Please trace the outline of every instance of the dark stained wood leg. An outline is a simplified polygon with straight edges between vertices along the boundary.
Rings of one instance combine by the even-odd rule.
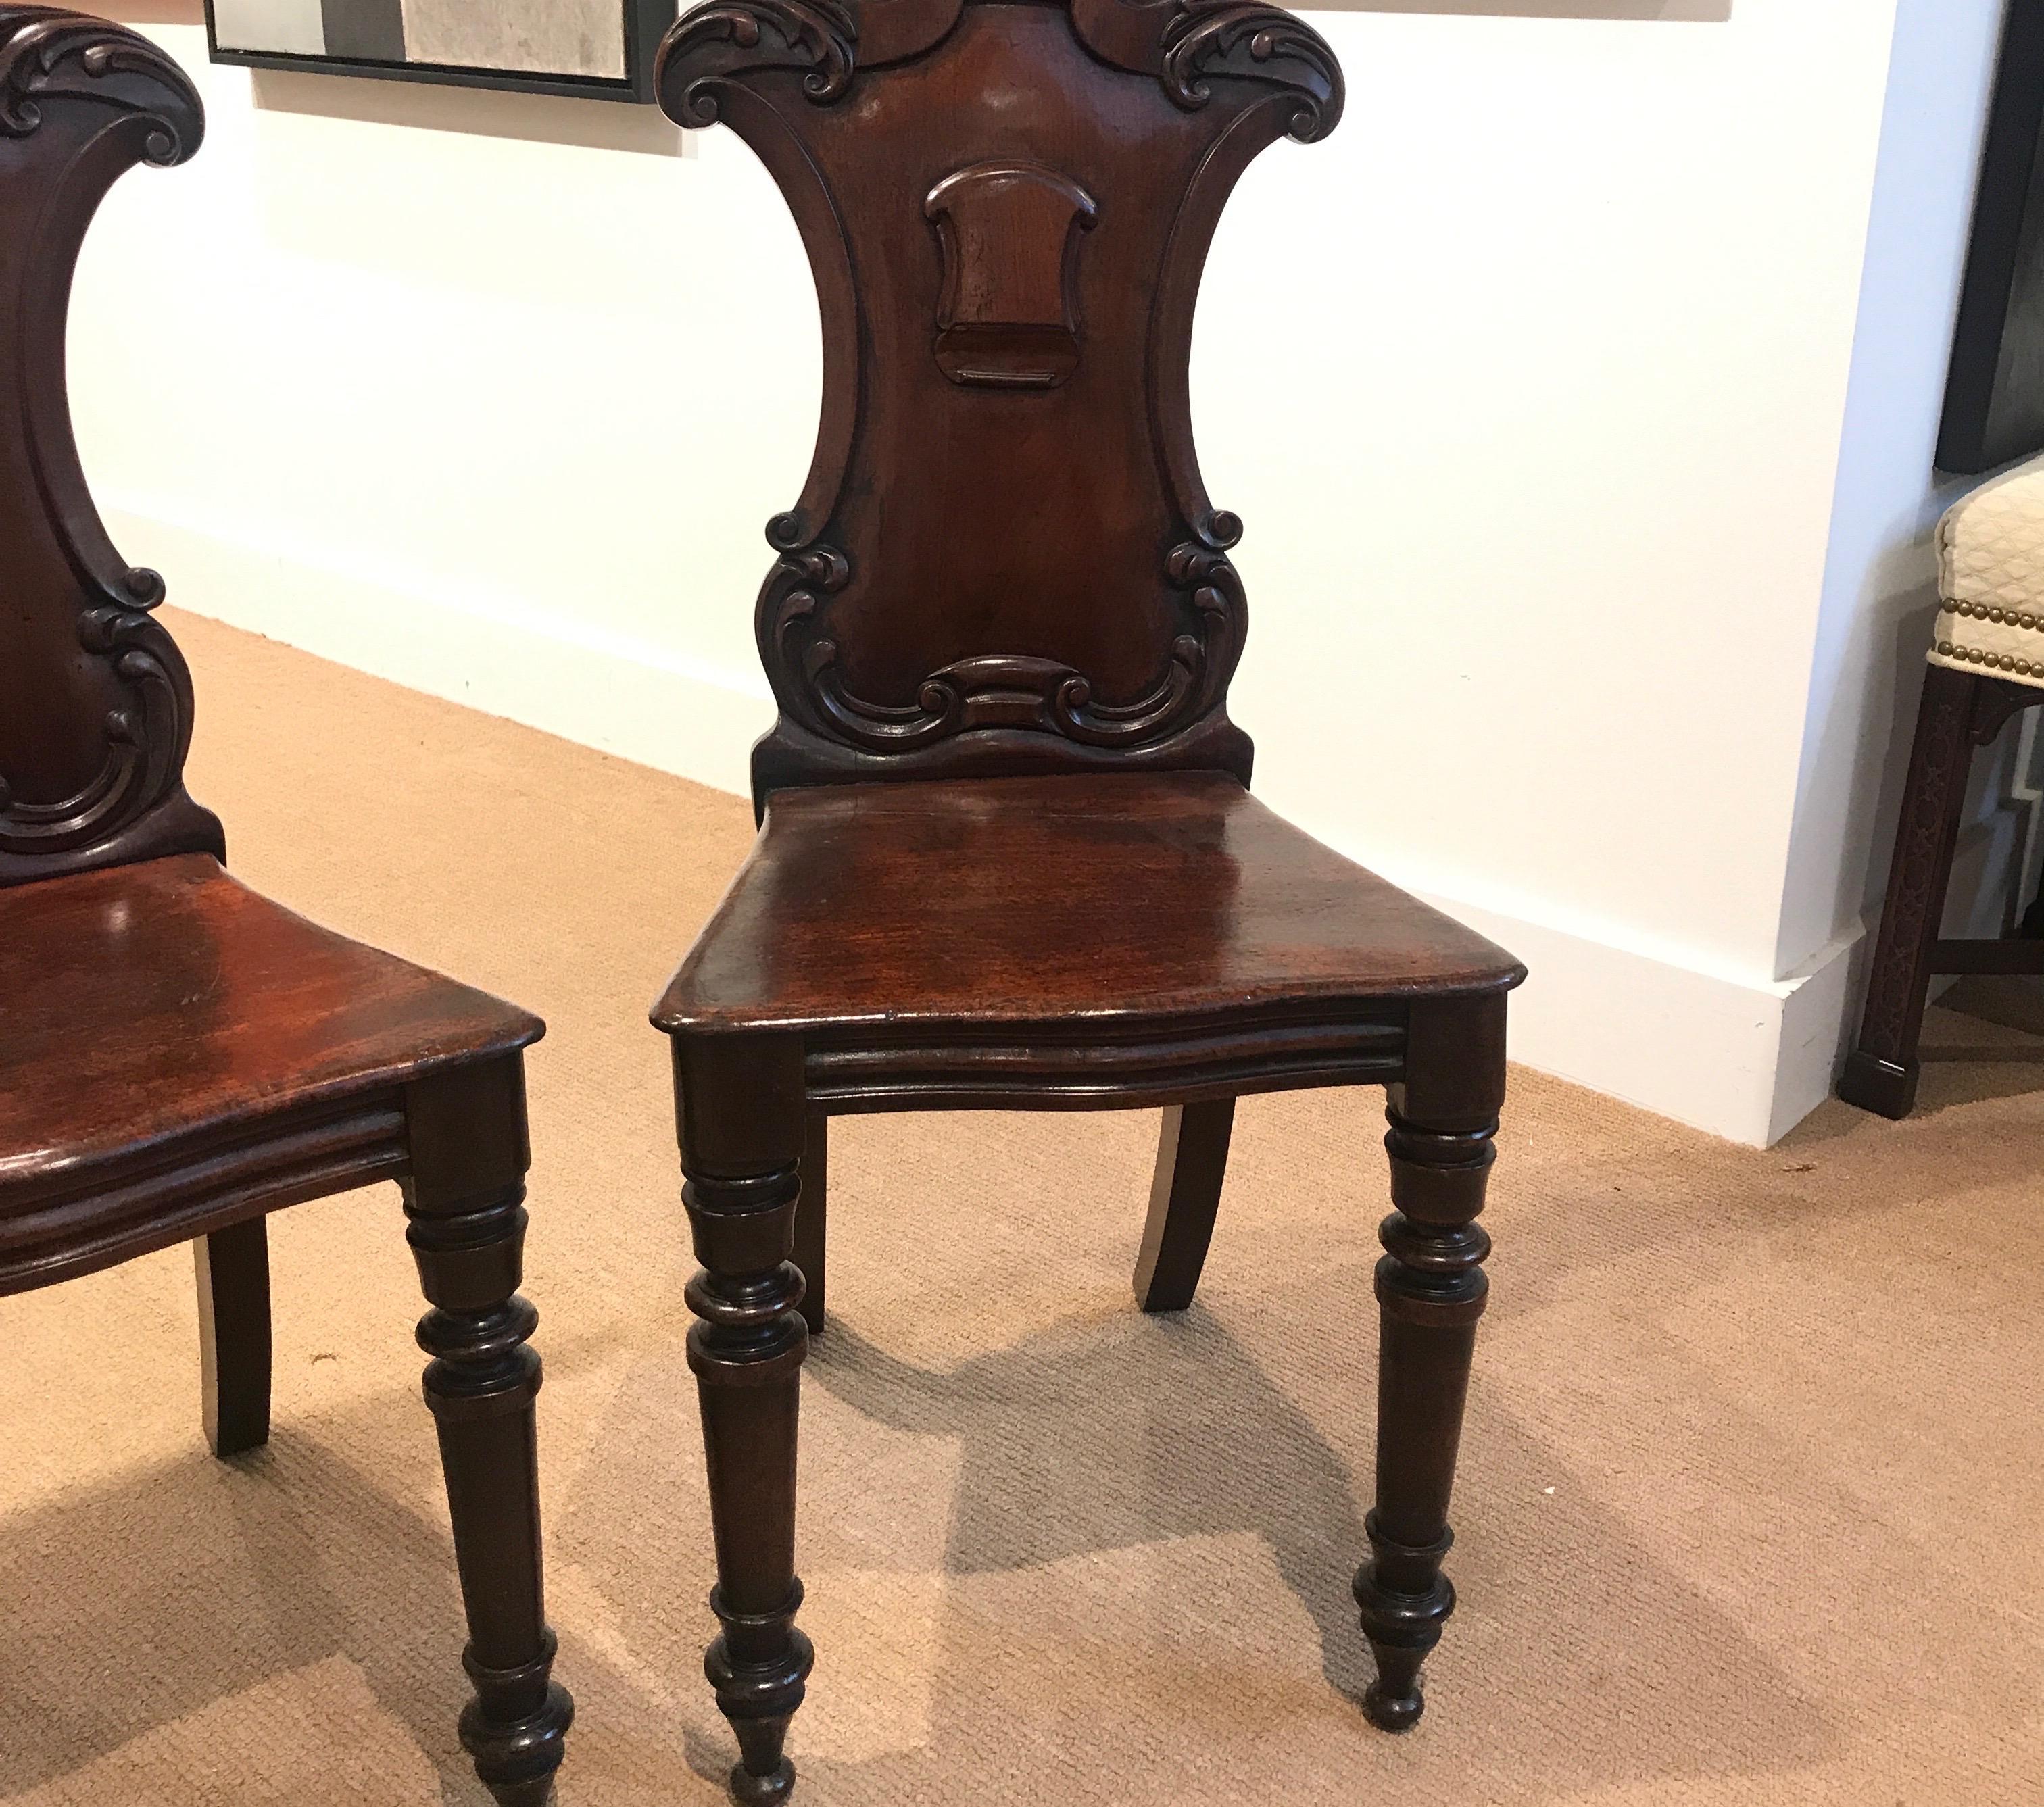
[[[1503,999],[1460,1002],[1415,1023],[1412,1065],[1406,1084],[1392,1088],[1389,1149],[1395,1212],[1380,1227],[1385,1253],[1374,1274],[1381,1318],[1376,1505],[1365,1522],[1373,1553],[1355,1578],[1354,1592],[1379,1671],[1364,1702],[1371,1721],[1388,1732],[1409,1729],[1424,1711],[1420,1671],[1454,1606],[1454,1590],[1440,1567],[1453,1539],[1447,1517],[1477,1322],[1485,1309],[1488,1283],[1480,1266],[1491,1248],[1488,1234],[1473,1222],[1483,1206],[1503,1083]]]
[[[812,1111],[807,1115],[805,1145],[800,1169],[801,1189],[796,1221],[793,1260],[804,1278],[805,1289],[801,1310],[812,1337],[820,1336],[825,1329],[828,1178],[828,1117],[824,1111]]]
[[[1190,1306],[1209,1248],[1223,1187],[1235,1111],[1234,1099],[1170,1108],[1165,1110],[1147,1218],[1134,1279],[1135,1295],[1145,1313],[1175,1312]]]
[[[217,1457],[229,1457],[261,1446],[268,1441],[271,1395],[272,1351],[271,1309],[266,1218],[259,1216],[197,1240],[193,1245],[196,1272],[201,1356],[203,1425],[208,1444]]]
[[[1894,1119],[1906,1117],[1915,1103],[1920,1070],[1917,1049],[1971,762],[1971,727],[1981,679],[1972,673],[1934,664],[1927,668],[1891,869],[1860,1030],[1841,1076],[1838,1095],[1847,1103]]]
[[[701,1269],[688,1286],[687,1301],[699,1320],[689,1333],[690,1362],[698,1379],[719,1576],[709,1602],[723,1628],[705,1655],[705,1671],[738,1739],[743,1759],[730,1774],[732,1795],[747,1807],[784,1800],[793,1788],[794,1769],[783,1752],[789,1725],[802,1701],[814,1652],[793,1621],[804,1596],[793,1562],[800,1369],[807,1352],[809,1327],[801,1312],[804,1278],[793,1260],[806,1130],[801,1044],[787,1037],[678,1038],[674,1047],[686,1208]]]
[[[542,1367],[528,1341],[538,1320],[535,1308],[519,1294],[525,1222],[524,1174],[528,1164],[521,1063],[513,1059],[417,1083],[407,1091],[413,1176],[405,1182],[408,1236],[432,1309],[419,1324],[418,1341],[432,1359],[425,1374],[425,1397],[436,1420],[471,1640],[463,1659],[477,1696],[461,1717],[460,1735],[481,1778],[503,1807],[540,1807],[551,1799],[574,1709],[569,1694],[550,1677],[556,1640],[544,1619],[534,1408]]]

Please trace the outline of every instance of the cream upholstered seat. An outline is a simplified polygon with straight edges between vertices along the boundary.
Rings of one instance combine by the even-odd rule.
[[[1964,497],[1945,515],[1939,530],[1941,608],[1930,655],[1932,662],[2044,687],[2044,457],[2031,460]]]

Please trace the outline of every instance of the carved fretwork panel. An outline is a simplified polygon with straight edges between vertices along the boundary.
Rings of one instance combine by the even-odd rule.
[[[191,686],[177,649],[150,612],[164,594],[156,574],[130,567],[110,544],[86,486],[72,435],[65,379],[65,327],[72,275],[83,234],[111,183],[136,163],[178,163],[197,150],[204,126],[198,99],[180,68],[152,43],[118,27],[55,8],[0,6],[0,886],[161,854],[220,850],[219,825],[186,796],[181,773],[191,730]]]
[[[1018,4],[1009,0],[721,0],[684,16],[663,52],[659,88],[667,110],[686,125],[730,125],[762,156],[799,223],[817,283],[824,342],[824,393],[816,457],[800,500],[767,530],[781,556],[760,595],[756,628],[782,719],[755,758],[759,788],[830,777],[1001,772],[1122,763],[1247,770],[1248,742],[1227,719],[1226,694],[1247,629],[1243,592],[1228,555],[1241,524],[1208,502],[1193,448],[1187,386],[1191,326],[1201,272],[1223,205],[1249,161],[1279,137],[1320,138],[1339,117],[1341,78],[1325,44],[1297,20],[1266,7],[1201,0]]]

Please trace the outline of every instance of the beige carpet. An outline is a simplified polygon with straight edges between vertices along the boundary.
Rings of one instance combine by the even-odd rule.
[[[1152,1115],[859,1119],[835,1132],[833,1330],[807,1370],[801,1553],[820,1663],[793,1745],[813,1807],[913,1803],[1650,1804],[1988,1804],[2044,1801],[2043,1070],[2013,1030],[1940,1011],[1931,1034],[1967,1056],[1932,1068],[1917,1118],[1895,1126],[1831,1106],[1771,1154],[1738,1149],[1530,1074],[1518,1076],[1493,1193],[1494,1288],[1463,1454],[1454,1569],[1463,1605],[1431,1669],[1429,1717],[1402,1742],[1373,1732],[1350,1701],[1366,1663],[1347,1596],[1371,1461],[1374,1226],[1384,1208],[1377,1094],[1250,1100],[1201,1303],[1181,1322],[1143,1321],[1128,1295],[1156,1121]],[[698,1669],[710,1571],[663,1045],[644,1011],[747,844],[744,804],[183,617],[202,703],[194,788],[225,816],[240,874],[323,920],[528,1003],[554,1026],[532,1061],[536,1164],[530,1291],[543,1311],[542,1453],[560,1673],[579,1699],[563,1807],[715,1803],[731,1747]],[[278,1383],[273,1447],[230,1468],[200,1448],[190,1261],[179,1252],[0,1306],[0,1790],[19,1804],[480,1804],[455,1740],[460,1630],[394,1187],[298,1208],[277,1223]]]

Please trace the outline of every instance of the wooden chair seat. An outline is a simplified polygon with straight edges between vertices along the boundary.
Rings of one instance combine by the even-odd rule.
[[[1225,774],[1185,773],[809,787],[774,793],[751,856],[653,1014],[664,1030],[799,1029],[809,1048],[810,1100],[836,1112],[897,1104],[1053,1106],[1213,1089],[1216,1095],[1316,1083],[1361,1084],[1397,1069],[1407,999],[1499,991],[1523,976],[1519,963],[1486,940],[1295,829]]]
[[[86,873],[0,891],[0,1295],[20,1291],[181,1241],[244,1214],[259,1198],[265,1209],[402,1173],[407,1157],[401,1088],[438,1071],[521,1050],[544,1033],[539,1019],[486,994],[321,928],[244,887],[202,853]]]

